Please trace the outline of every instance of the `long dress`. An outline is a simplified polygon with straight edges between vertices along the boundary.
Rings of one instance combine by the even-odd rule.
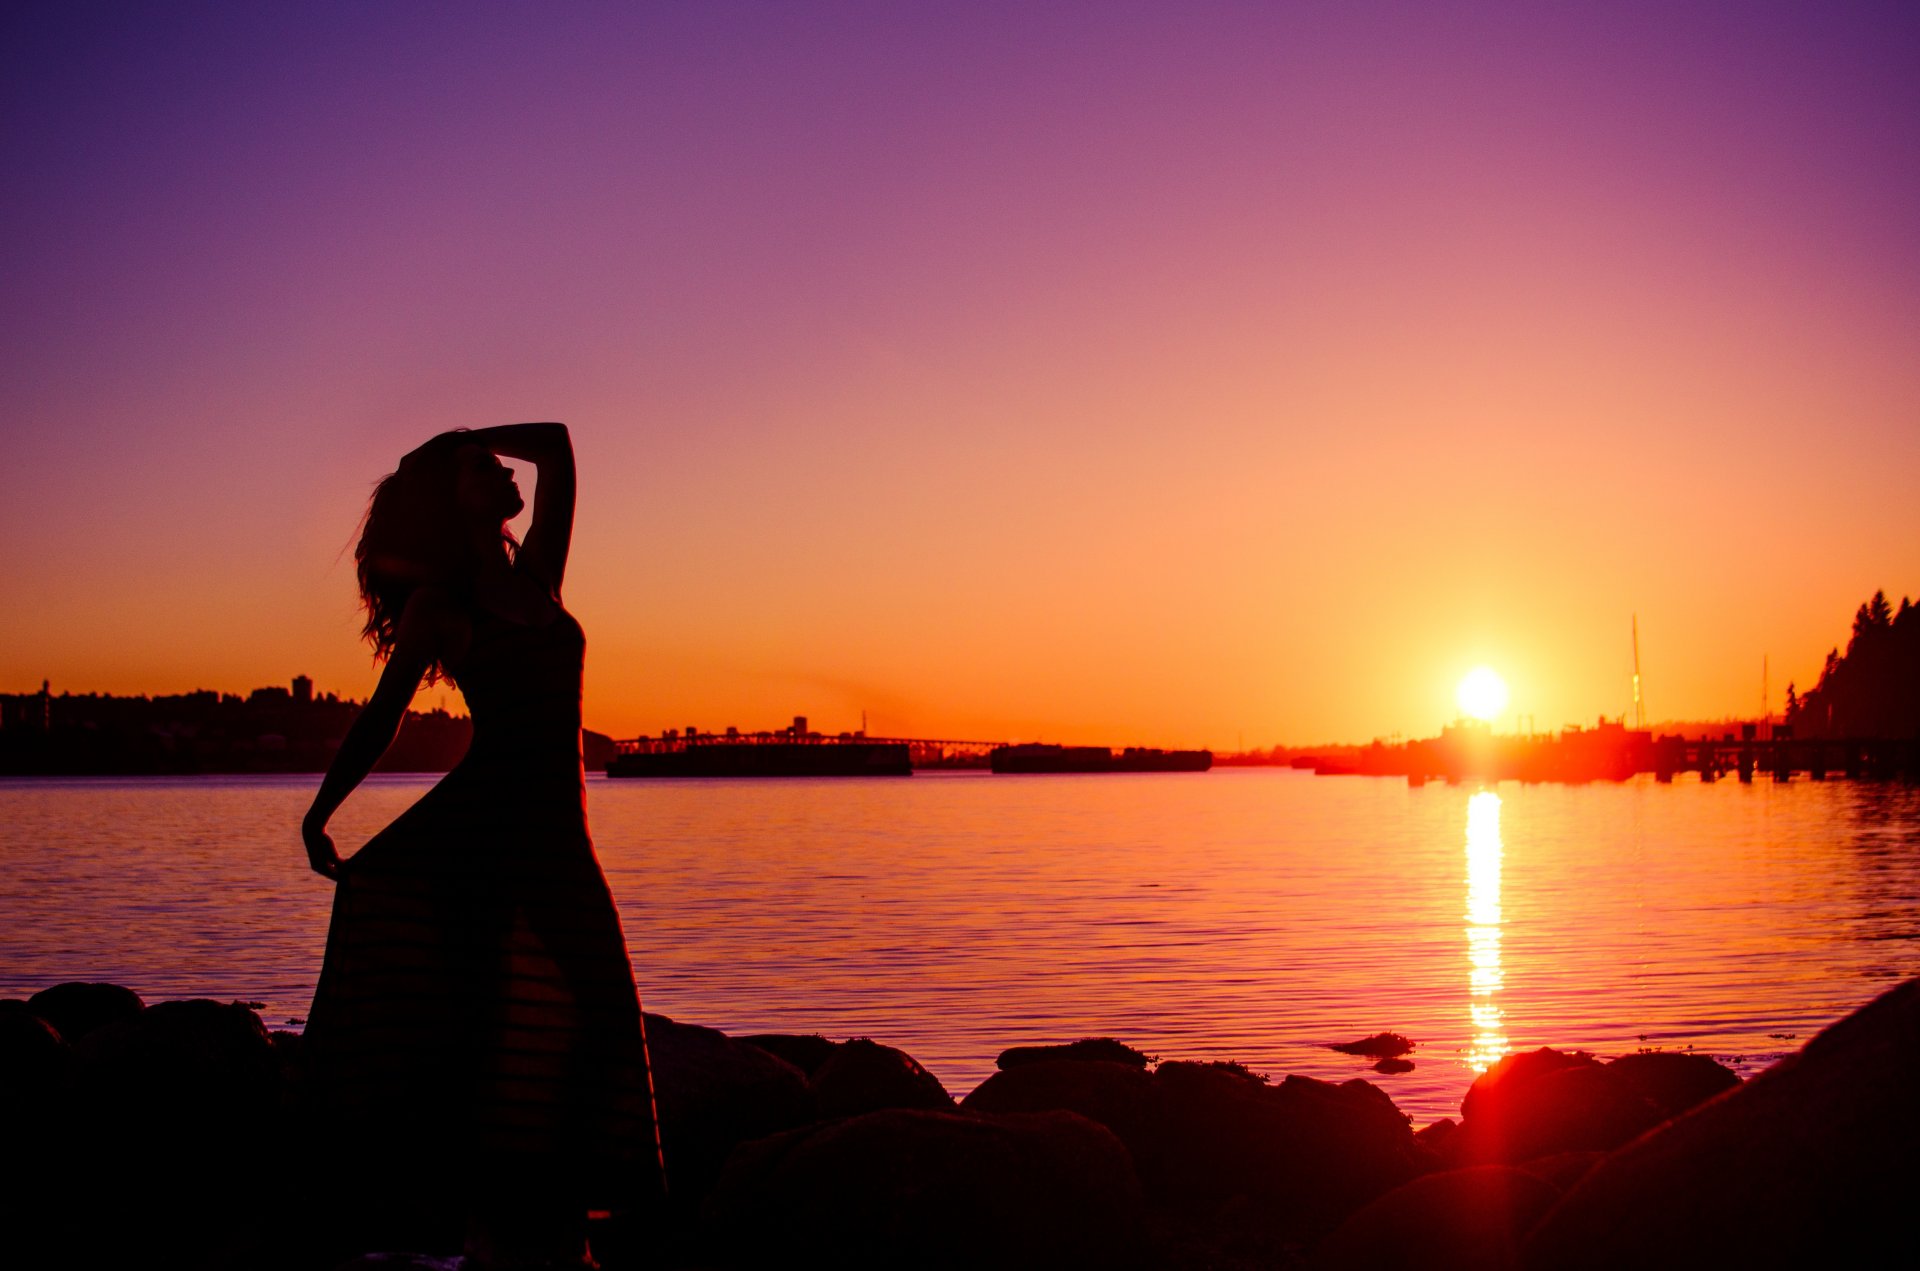
[[[308,1054],[332,1134],[364,1162],[408,1161],[461,1187],[509,1177],[535,1177],[591,1208],[626,1209],[657,1198],[663,1178],[641,1009],[618,915],[588,835],[580,747],[580,696],[585,637],[564,609],[545,626],[522,625],[487,613],[476,620],[472,645],[457,674],[475,727],[468,754],[441,782],[345,863],[337,889],[325,958],[306,1032]]]

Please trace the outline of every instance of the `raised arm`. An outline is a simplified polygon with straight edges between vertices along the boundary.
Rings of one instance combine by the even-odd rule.
[[[302,823],[302,835],[312,869],[329,879],[337,879],[342,862],[326,827],[332,815],[368,774],[392,742],[426,671],[447,644],[452,623],[457,620],[448,603],[422,588],[409,599],[395,634],[395,643],[374,693],[349,729]]]
[[[464,439],[481,445],[499,455],[533,463],[538,471],[531,525],[519,550],[518,567],[534,574],[557,598],[561,588],[570,546],[576,496],[575,463],[569,434],[565,424],[550,422],[506,425],[475,430],[462,435]]]

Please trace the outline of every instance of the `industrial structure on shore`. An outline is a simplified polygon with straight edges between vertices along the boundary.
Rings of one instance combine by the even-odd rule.
[[[788,728],[751,732],[730,728],[719,734],[692,727],[617,742],[605,769],[609,777],[776,777],[905,776],[917,769],[988,768],[998,774],[1204,772],[1211,766],[1212,752],[1128,748],[1118,753],[1108,748],[940,739],[871,737],[863,730],[829,735],[809,728],[806,716],[796,716]]]
[[[907,776],[916,768],[986,767],[986,756],[999,742],[871,737],[864,730],[829,734],[810,729],[806,716],[796,716],[788,728],[747,732],[729,726],[723,733],[703,732],[692,725],[682,730],[668,729],[660,735],[617,741],[605,769],[608,777],[740,777]]]

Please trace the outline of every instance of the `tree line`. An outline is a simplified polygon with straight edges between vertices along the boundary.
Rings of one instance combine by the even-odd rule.
[[[1896,612],[1881,590],[1856,610],[1846,652],[1834,647],[1827,655],[1817,685],[1802,695],[1788,684],[1785,720],[1799,737],[1908,738],[1920,736],[1920,607],[1904,596]]]

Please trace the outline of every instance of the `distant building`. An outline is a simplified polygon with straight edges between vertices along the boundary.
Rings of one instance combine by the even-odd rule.
[[[44,733],[51,728],[51,706],[50,683],[43,679],[40,691],[36,693],[0,695],[0,728],[15,729]]]
[[[313,681],[305,675],[296,675],[291,682],[292,696],[294,703],[298,706],[309,706],[313,700]]]

